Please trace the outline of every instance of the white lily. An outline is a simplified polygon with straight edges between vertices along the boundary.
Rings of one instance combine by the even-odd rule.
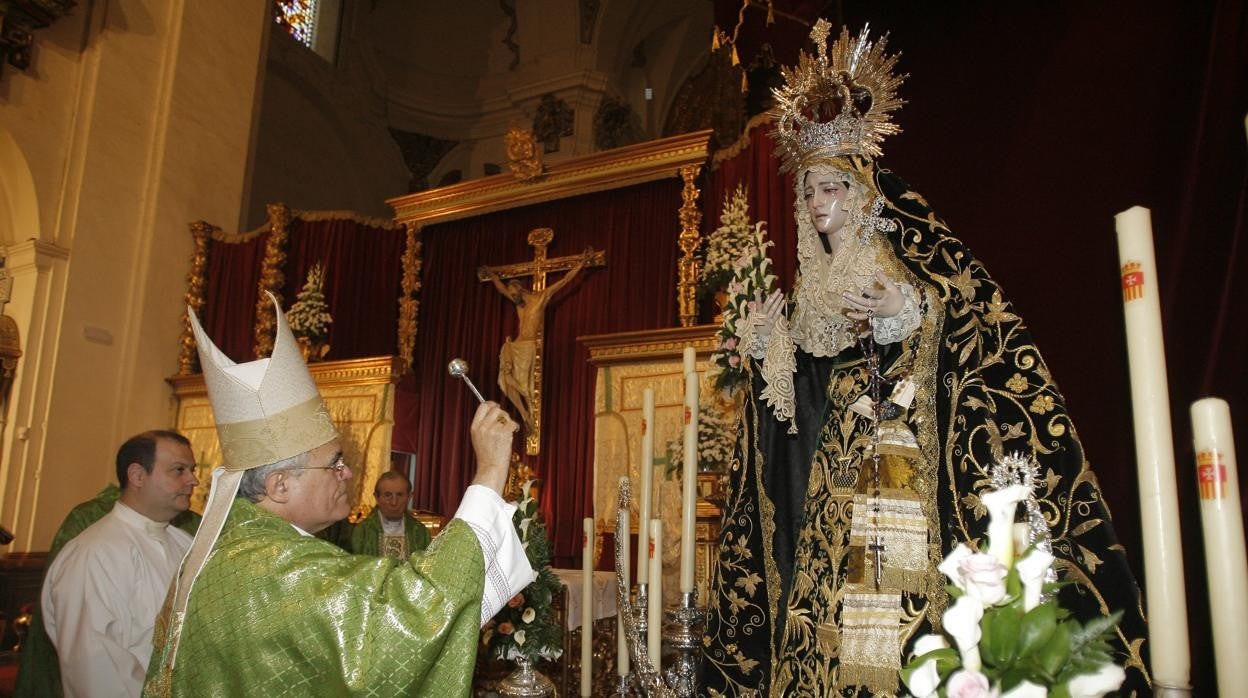
[[[1100,698],[1112,692],[1117,691],[1125,679],[1125,672],[1122,667],[1112,663],[1105,663],[1095,673],[1076,676],[1067,682],[1067,688],[1072,698]]]
[[[1025,680],[1008,692],[1004,693],[1000,698],[1047,698],[1049,689]]]
[[[985,611],[982,603],[968,594],[958,598],[952,606],[946,610],[942,618],[945,630],[953,637],[962,658],[963,668],[977,671],[982,667],[978,647],[981,637],[980,622]]]
[[[938,673],[935,660],[929,659],[919,666],[910,674],[906,684],[912,694],[918,698],[926,698],[935,695],[941,679]],[[946,648],[950,646],[942,636],[934,634],[927,634],[915,641],[914,652],[916,658],[934,650]]]
[[[1034,548],[1016,563],[1015,567],[1018,571],[1024,590],[1024,611],[1030,611],[1039,604],[1046,575],[1055,558],[1052,554],[1038,548]]]
[[[1014,542],[1013,538],[1014,518],[1017,505],[1029,495],[1030,489],[1024,485],[1015,485],[999,490],[988,491],[980,496],[980,501],[988,510],[990,518],[988,531],[989,541],[988,553],[996,557],[1007,568],[1012,564],[1014,556]]]

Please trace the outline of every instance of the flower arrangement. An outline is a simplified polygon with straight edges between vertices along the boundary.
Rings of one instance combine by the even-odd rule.
[[[710,360],[715,378],[715,387],[729,393],[744,385],[748,379],[743,364],[743,358],[738,350],[738,325],[748,314],[748,305],[757,298],[767,298],[776,287],[777,277],[771,272],[772,266],[765,250],[774,244],[766,238],[765,222],[758,222],[752,227],[746,251],[733,266],[732,278],[727,287],[728,299],[723,312],[723,319],[716,337],[717,344]]]
[[[698,419],[698,465],[700,470],[725,470],[733,455],[734,449],[735,421],[726,411],[724,406],[718,400],[700,401]],[[667,478],[671,479],[683,469],[684,439],[683,433],[666,444],[668,462],[664,471]]]
[[[324,297],[323,288],[324,279],[322,266],[319,262],[312,265],[307,274],[306,281],[296,297],[296,301],[286,312],[287,320],[295,337],[305,337],[312,342],[319,343],[326,339],[332,319]]]
[[[739,183],[733,193],[725,203],[721,219],[721,226],[707,236],[705,252],[699,280],[699,295],[705,298],[724,288],[733,276],[734,264],[747,252],[752,240],[752,225],[748,218],[748,208],[747,191],[743,183]]]
[[[553,621],[552,601],[560,586],[560,582],[549,567],[549,544],[545,527],[538,512],[538,504],[532,493],[535,480],[528,480],[521,486],[522,496],[513,519],[530,564],[538,573],[537,579],[514,597],[481,630],[481,644],[491,656],[512,660],[523,657],[533,661],[540,659],[555,660],[562,654],[563,629]]]
[[[1054,592],[1062,585],[1048,582],[1054,557],[1043,545],[1027,544],[1027,524],[1013,524],[1017,504],[1030,496],[1031,488],[1019,483],[983,493],[979,501],[989,510],[988,552],[976,552],[960,542],[938,567],[953,583],[948,587],[953,603],[942,617],[945,634],[954,641],[952,647],[945,635],[928,634],[915,641],[915,657],[901,672],[902,679],[915,697],[1004,698],[1097,698],[1117,690],[1125,678],[1124,670],[1112,662],[1110,641],[1121,612],[1080,623],[1059,606]]]

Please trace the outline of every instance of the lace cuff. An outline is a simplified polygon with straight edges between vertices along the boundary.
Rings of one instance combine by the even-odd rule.
[[[771,333],[764,334],[760,331],[765,325],[765,318],[761,312],[752,312],[737,323],[738,352],[743,355],[747,355],[757,360],[763,360],[766,355],[770,343]]]
[[[911,285],[899,282],[898,286],[904,300],[903,309],[895,316],[884,318],[875,317],[871,319],[873,333],[876,343],[885,344],[898,342],[916,330],[921,325],[921,314],[917,290]]]

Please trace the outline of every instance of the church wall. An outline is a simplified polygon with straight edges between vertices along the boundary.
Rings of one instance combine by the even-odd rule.
[[[6,311],[20,323],[24,353],[11,397],[0,462],[0,521],[18,534],[13,550],[44,550],[67,510],[114,479],[112,458],[121,440],[135,432],[172,423],[171,392],[163,379],[175,371],[182,304],[191,245],[186,223],[197,218],[236,222],[240,216],[260,57],[267,34],[266,5],[238,0],[211,3],[123,0],[117,2],[80,4],[70,16],[35,34],[36,49],[31,69],[20,73],[7,67],[0,81],[0,129],[8,133],[27,161],[39,212],[38,230],[1,230],[0,238],[15,280],[14,301]]]
[[[265,205],[280,202],[301,210],[348,210],[389,219],[393,212],[383,201],[408,192],[409,175],[397,145],[388,132],[383,108],[362,77],[342,66],[329,63],[274,25],[271,34],[259,117],[251,184],[247,197],[244,229],[253,229],[266,221]]]

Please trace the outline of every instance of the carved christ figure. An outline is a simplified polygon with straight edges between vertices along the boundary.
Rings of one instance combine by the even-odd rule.
[[[506,339],[501,350],[498,382],[507,397],[519,412],[526,426],[531,429],[534,386],[534,361],[539,351],[543,331],[545,310],[551,299],[575,277],[593,257],[595,251],[588,247],[575,264],[563,277],[553,284],[537,290],[528,288],[515,278],[505,282],[494,269],[482,266],[478,268],[479,275],[489,279],[499,291],[515,305],[519,320],[519,329],[516,337]]]

